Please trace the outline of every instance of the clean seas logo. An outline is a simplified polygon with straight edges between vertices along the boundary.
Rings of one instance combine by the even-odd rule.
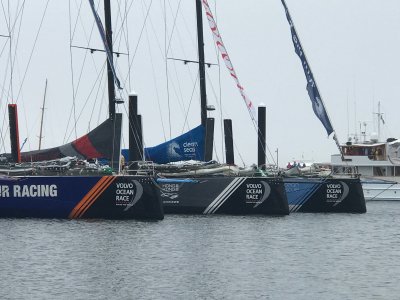
[[[124,211],[126,211],[136,204],[143,194],[143,187],[138,181],[134,180],[130,181],[132,182],[122,182],[116,183],[116,206],[121,206],[125,207]]]
[[[254,204],[254,208],[255,208],[261,204],[267,199],[271,192],[271,188],[269,184],[265,181],[261,181],[258,183],[247,183],[246,186],[246,203],[250,204]]]
[[[169,144],[167,150],[168,157],[173,158],[178,158],[178,159],[182,156],[181,151],[182,153],[180,145],[178,143],[174,141]]]
[[[195,159],[198,154],[197,155],[199,145],[198,142],[192,142],[186,141],[182,143],[181,144],[175,141],[169,144],[167,150],[167,156],[173,159],[180,159],[184,158],[189,159]]]
[[[328,183],[326,186],[326,201],[329,203],[333,203],[333,206],[335,206],[342,202],[348,195],[349,193],[349,188],[348,186],[345,182],[341,181],[337,183]]]

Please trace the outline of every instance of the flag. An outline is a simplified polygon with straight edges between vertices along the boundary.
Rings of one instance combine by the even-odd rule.
[[[307,86],[306,88],[312,104],[313,110],[315,114],[319,119],[321,121],[327,132],[328,136],[334,131],[321,98],[319,91],[302,47],[290,15],[288,9],[284,0],[281,0],[285,10],[287,19],[289,23],[293,42],[296,54],[298,55],[302,63],[303,68],[306,78],[307,82]]]
[[[252,102],[245,93],[244,88],[240,83],[230,58],[223,42],[214,18],[208,3],[207,0],[202,0],[203,7],[204,7],[210,28],[215,42],[225,64],[231,76],[234,80],[239,91],[251,116],[252,120],[256,121],[256,111],[254,106]]]
[[[97,25],[99,32],[103,42],[107,57],[107,59],[110,65],[113,75],[116,86],[117,85],[118,89],[122,89],[120,82],[116,74],[115,68],[113,62],[113,54],[110,49],[107,42],[105,31],[100,18],[96,11],[94,2],[93,0],[89,0],[90,5]]]

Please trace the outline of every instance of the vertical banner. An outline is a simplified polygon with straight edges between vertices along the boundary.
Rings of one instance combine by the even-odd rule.
[[[205,10],[209,25],[213,35],[214,40],[225,64],[231,76],[235,81],[237,87],[243,99],[252,119],[252,120],[256,121],[256,111],[254,106],[252,102],[248,97],[244,91],[243,87],[240,83],[237,75],[234,68],[223,42],[214,18],[208,3],[207,0],[202,0],[203,6]]]
[[[295,51],[302,63],[303,69],[306,77],[307,83],[307,89],[312,105],[315,114],[319,119],[321,121],[327,132],[328,136],[334,131],[327,113],[323,103],[317,86],[307,60],[296,31],[292,20],[285,2],[286,1],[282,0],[281,1],[284,7],[287,19],[290,26],[291,33]]]

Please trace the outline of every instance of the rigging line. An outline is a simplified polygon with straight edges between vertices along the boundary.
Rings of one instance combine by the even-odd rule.
[[[119,36],[123,34],[124,27],[126,23],[127,17],[131,8],[133,4],[133,0],[130,5],[128,9],[126,9],[127,5],[127,4],[125,6],[125,13],[123,18],[122,15],[120,11],[120,3],[118,0],[118,15],[121,19],[122,21],[121,25],[118,30],[115,34],[115,38],[113,41],[113,46],[116,45],[116,40],[122,38]],[[116,25],[112,28],[117,28],[117,24],[114,24]],[[124,2],[127,3],[127,2],[126,1]]]
[[[98,99],[104,99],[98,97],[102,86],[103,86],[103,81],[105,73],[104,69],[105,69],[106,66],[106,62],[104,62],[103,67],[99,74],[101,74],[99,79],[95,79],[98,80],[98,86],[96,94],[94,98],[95,100],[94,105],[93,105],[89,121],[89,124],[92,120],[97,102]],[[99,122],[99,117],[97,122],[98,124]],[[104,96],[104,92],[103,90],[103,94]],[[94,90],[94,85],[93,88]]]
[[[117,22],[113,28],[118,28],[115,35],[115,41],[113,41],[113,45],[116,45],[117,43],[116,42],[118,39],[118,46],[117,46],[118,50],[121,46],[122,41],[124,40],[126,41],[125,27],[127,22],[127,17],[128,15],[126,11],[126,6],[127,1],[125,0],[125,7],[124,5],[125,11],[124,9],[125,13],[123,15],[122,12],[122,8],[121,10],[122,5],[121,4],[121,0],[118,0],[118,5],[117,16],[122,20],[120,25],[119,27]]]
[[[176,14],[174,16],[172,9],[170,1],[168,1],[171,12],[174,17],[174,20],[170,36],[168,43],[167,52],[167,55],[169,51],[171,46],[171,43],[174,31],[176,27],[177,16],[179,12],[181,3],[182,0],[180,0],[178,4],[178,6],[176,10]]]
[[[154,82],[157,101],[160,118],[161,122],[164,139],[165,142],[167,140],[166,137],[165,129],[163,117],[160,98],[160,94],[157,83],[157,78],[153,60],[152,49],[150,44],[149,35],[147,27],[146,26],[145,30],[147,42],[149,56],[152,70],[153,83]]]
[[[98,97],[97,97],[102,85],[103,79],[105,72],[104,72],[106,65],[106,61],[105,61],[100,72],[99,71],[95,81],[90,91],[88,96],[86,97],[85,102],[77,117],[77,122],[81,119],[83,112],[85,108],[89,102],[89,100],[97,84],[98,84],[97,92],[96,95],[95,100],[96,98],[94,105],[93,104],[91,115],[88,122],[90,126],[96,105]],[[64,142],[70,139],[72,134],[73,134],[73,128],[72,128],[69,134],[64,141]]]
[[[64,136],[63,143],[65,143],[65,138],[72,115],[73,114],[75,119],[75,105],[76,101],[75,96],[75,81],[73,69],[73,59],[72,46],[71,48],[72,42],[72,32],[71,13],[71,0],[69,2],[69,21],[70,45],[69,49],[70,55],[70,69],[71,75],[72,93],[73,103],[70,114],[68,119],[67,126]],[[76,129],[76,125],[75,128],[75,136],[77,136]]]
[[[84,106],[81,110],[81,112],[77,118],[76,115],[76,102],[78,91],[79,90],[83,74],[83,71],[87,60],[88,52],[86,50],[84,57],[83,63],[82,63],[76,88],[75,89],[75,84],[74,79],[72,83],[73,85],[72,89],[73,91],[73,107],[71,110],[70,115],[73,110],[74,116],[74,121],[75,137],[77,137],[76,126],[79,120],[83,110],[93,89],[95,88],[97,79],[93,85],[90,93],[85,102]],[[79,8],[79,13],[77,16],[75,30],[78,22],[81,24],[82,30],[84,34],[86,41],[87,48],[89,47],[93,34],[95,23],[93,20],[91,28],[89,35],[88,35],[82,20],[82,15],[80,14],[81,6]],[[71,74],[73,74],[73,67],[72,44],[73,38],[71,34],[70,46],[71,64],[70,66],[71,70]],[[93,56],[90,56],[96,73],[99,73],[98,68]],[[65,138],[67,133],[70,122],[71,117],[70,116],[67,126],[66,132],[64,138],[65,143]],[[68,139],[70,138],[71,134],[69,134]],[[89,123],[92,121],[89,119]],[[104,70],[104,64],[103,67]],[[71,21],[71,16],[70,19]]]
[[[9,49],[10,53],[9,57],[10,61],[10,89],[11,99],[12,103],[14,101],[13,98],[13,73],[14,69],[13,66],[12,47],[12,43],[13,39],[11,35],[11,19],[10,4],[8,0],[8,16],[9,20],[8,24],[8,33],[10,37],[9,40]]]
[[[175,72],[176,80],[172,80],[171,83],[175,96],[178,100],[178,103],[180,107],[182,113],[185,114],[186,110],[184,102],[184,98],[182,92],[179,78],[178,73],[176,68],[176,64],[173,64],[173,69]],[[175,81],[176,83],[176,84],[174,83]],[[175,86],[177,85],[178,87]]]
[[[70,39],[71,41],[74,39],[78,24],[79,18],[80,14],[81,16],[81,12],[82,6],[84,1],[81,1],[79,6],[76,1],[77,0],[74,0],[75,6],[77,9],[77,13],[73,28],[73,31],[71,26],[70,32]],[[70,21],[72,26],[72,24],[72,21],[71,23],[72,18],[72,14],[70,12]],[[69,2],[69,6],[71,6],[71,0]],[[97,3],[98,6],[100,0],[99,0]],[[70,8],[69,8],[70,10],[72,9]]]
[[[16,103],[18,102],[20,93],[21,93],[22,88],[25,81],[26,77],[30,64],[36,45],[40,32],[42,27],[47,10],[48,6],[50,0],[47,0],[45,7],[40,23],[38,30],[36,34],[33,46],[29,57],[27,66],[21,83],[17,94]]]
[[[25,1],[24,1],[16,17],[17,18],[21,13],[21,17],[18,19],[20,20],[18,28],[18,32],[16,35],[16,42],[15,44],[13,65],[15,65],[17,57],[17,51],[20,39],[22,24],[24,9]],[[13,25],[13,29],[12,32],[14,32],[16,24],[17,24],[17,20],[16,19]]]
[[[148,19],[151,6],[152,6],[153,0],[151,0],[149,5],[147,9],[147,11],[144,22],[143,23],[137,43],[128,67],[130,71],[132,68],[133,62],[136,56],[138,49],[142,36],[143,32],[146,27],[146,24]],[[125,85],[128,77],[128,76],[126,76],[126,78],[124,79],[124,83]],[[143,0],[142,1],[142,9],[144,5],[145,6],[146,6]],[[162,52],[160,45],[158,45],[160,49],[161,54]],[[152,25],[151,21],[150,19],[150,22]]]
[[[220,57],[215,43],[213,43],[214,47],[215,54],[217,58],[218,72],[219,95],[218,101],[219,99],[220,113],[220,131],[222,136],[224,136],[223,114],[222,113],[223,109],[222,102],[222,85],[221,72]],[[217,2],[215,2],[214,5],[214,13],[216,22],[218,22],[217,9]],[[222,155],[226,158],[224,154],[225,154],[225,143],[221,143],[221,145]]]
[[[127,0],[125,2],[125,21],[126,19],[125,25],[126,27],[124,32],[126,32],[125,35],[125,40],[128,56],[128,65],[129,67],[130,56],[130,52],[129,35],[128,16],[127,4]],[[129,91],[132,91],[131,80],[131,70],[128,66],[128,83]],[[133,3],[133,2],[134,1],[130,2]]]
[[[20,7],[19,5],[19,0],[17,6],[17,11],[15,16],[14,18],[14,22],[12,26],[12,32],[13,32],[16,25],[18,19],[21,19],[22,19],[22,15],[21,14],[21,18],[20,18],[20,14],[24,13],[23,12],[25,7],[25,3],[26,1],[24,0],[22,4],[21,5]],[[20,8],[18,9],[19,6]]]
[[[167,50],[167,24],[166,5],[166,0],[163,1],[164,5],[164,52],[165,58],[164,56],[165,62],[165,74],[166,78],[167,96],[168,110],[169,130],[169,137],[171,140],[172,135],[171,118],[171,113],[169,85],[168,74],[168,62],[167,57],[168,59]]]
[[[6,11],[5,10],[3,1],[1,1],[1,3],[4,19],[6,23],[8,29],[10,26],[8,23],[9,20],[8,20]],[[9,6],[9,2],[8,0],[8,4]]]
[[[188,128],[189,128],[188,119],[189,112],[192,102],[194,98],[194,94],[196,90],[197,84],[199,81],[199,76],[200,76],[198,72],[196,73],[199,75],[197,75],[195,83],[194,83],[190,99],[188,109],[187,107],[187,112],[185,114],[185,118],[182,130],[182,134],[184,133],[184,129],[185,123]]]

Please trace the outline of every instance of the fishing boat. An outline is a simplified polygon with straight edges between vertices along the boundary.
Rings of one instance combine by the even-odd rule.
[[[378,103],[378,112],[376,113],[378,122],[378,134],[373,134],[367,139],[366,129],[363,133],[364,137],[363,142],[354,137],[354,141],[349,141],[340,145],[344,154],[345,159],[343,162],[337,154],[331,156],[331,167],[334,172],[339,172],[347,170],[349,168],[356,168],[357,172],[361,175],[362,186],[366,200],[383,200],[396,201],[400,200],[400,140],[395,138],[389,138],[385,141],[381,141],[380,136],[380,124],[383,123],[383,117],[380,108],[380,103]]]
[[[297,176],[301,174],[294,174],[295,176],[289,176],[284,179],[289,206],[291,212],[338,212],[365,213],[366,209],[365,200],[360,179],[354,172],[350,172],[350,174],[321,176],[321,174],[312,174],[315,176]],[[333,128],[332,123],[326,110],[310,66],[301,43],[285,0],[281,0],[290,27],[291,35],[296,54],[301,61],[307,82],[307,91],[315,114],[321,122],[326,130],[328,137],[333,133],[333,138],[341,153],[339,157],[342,161],[346,160],[338,141],[337,135]]]
[[[2,154],[0,170],[0,217],[59,218],[78,219],[82,218],[127,219],[152,219],[159,220],[163,219],[163,207],[158,194],[155,179],[150,175],[120,175],[120,159],[122,114],[116,112],[116,105],[115,86],[120,87],[113,64],[113,49],[111,23],[111,0],[104,0],[105,25],[104,29],[93,0],[89,1],[98,28],[103,41],[107,59],[109,118],[85,135],[63,146],[26,152],[20,152],[17,108],[16,104],[9,104],[11,154]],[[97,159],[106,159],[109,166],[99,165]]]

